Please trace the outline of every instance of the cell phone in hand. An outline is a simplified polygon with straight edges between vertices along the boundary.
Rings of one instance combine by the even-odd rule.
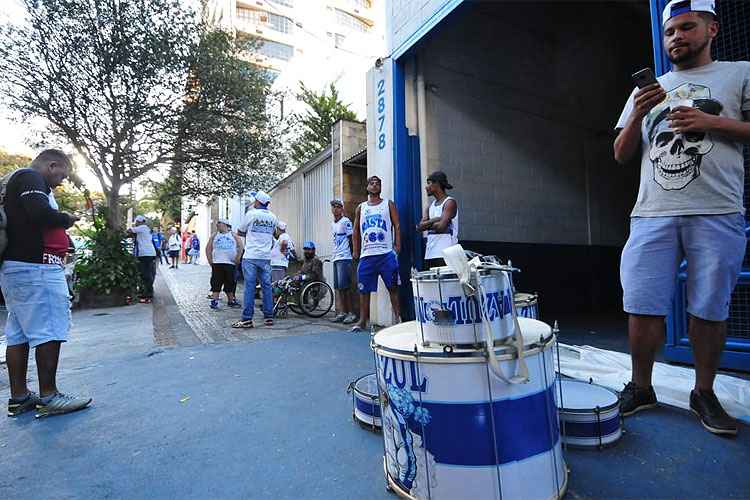
[[[641,89],[650,85],[658,83],[658,82],[651,68],[645,68],[638,71],[632,75],[632,79],[636,86]]]

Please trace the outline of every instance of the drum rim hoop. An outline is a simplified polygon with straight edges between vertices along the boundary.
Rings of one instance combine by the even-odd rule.
[[[373,373],[366,374],[359,377],[353,381],[351,386],[352,388],[352,392],[356,395],[361,395],[369,399],[375,398],[376,400],[379,398],[379,394],[370,394],[362,391],[357,388],[357,383],[361,380],[368,377],[373,376],[375,379],[376,387],[378,384],[377,372],[371,372]]]
[[[479,363],[487,361],[482,350],[464,351],[457,353],[453,352],[447,353],[443,351],[439,352],[419,352],[415,354],[413,350],[407,351],[387,347],[375,344],[373,339],[373,349],[376,354],[383,355],[396,359],[410,361],[418,361],[422,358],[428,358],[431,363],[445,363],[449,364],[472,363]],[[553,332],[547,337],[543,338],[541,343],[538,341],[528,345],[529,349],[524,348],[524,355],[528,356],[536,354],[551,347],[557,338]],[[511,354],[513,347],[504,345],[497,357],[498,361],[504,361],[517,359],[516,355]],[[497,347],[494,351],[498,352]]]
[[[559,381],[559,388],[563,393],[563,400],[566,392],[562,388],[562,384],[565,383],[582,384],[587,386],[591,386],[603,389],[612,395],[615,399],[613,403],[600,407],[600,414],[616,409],[615,415],[619,416],[619,399],[615,391],[607,387],[602,385],[575,379],[565,379]],[[595,408],[578,408],[576,409],[557,406],[560,413],[565,413],[571,415],[589,415],[597,413]]]

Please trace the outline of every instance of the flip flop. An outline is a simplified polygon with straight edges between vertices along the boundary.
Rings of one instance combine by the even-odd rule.
[[[269,318],[266,318],[264,321],[264,325],[267,326],[273,326],[274,322],[273,319]]]
[[[354,325],[349,331],[353,333],[364,331],[366,331],[366,329],[358,325]]]
[[[253,320],[241,320],[231,324],[232,328],[247,329],[254,328],[254,325]]]

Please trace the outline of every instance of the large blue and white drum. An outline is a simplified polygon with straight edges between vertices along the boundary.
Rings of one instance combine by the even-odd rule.
[[[478,308],[480,302],[491,324],[491,329],[496,340],[501,340],[512,335],[514,330],[511,301],[513,296],[512,283],[508,271],[484,269],[480,272],[480,281],[483,292],[472,296],[467,294],[455,273],[449,267],[440,267],[417,273],[412,276],[412,284],[417,320],[421,325],[420,338],[425,344],[474,346],[483,343],[482,324],[483,316]]]
[[[574,380],[561,380],[559,390],[555,393],[559,414],[563,442],[572,446],[589,448],[606,446],[614,443],[621,437],[622,431],[618,397],[615,392],[609,389],[595,384]]]
[[[361,377],[360,377],[350,384],[350,389],[352,393],[353,407],[353,417],[357,422],[374,430],[379,430],[381,427],[381,411],[378,393],[377,379],[375,372]]]
[[[438,500],[449,499],[554,499],[563,496],[567,483],[567,471],[563,460],[554,391],[556,386],[552,349],[554,335],[547,323],[519,317],[530,381],[524,384],[508,384],[495,377],[488,367],[486,358],[480,350],[457,348],[447,352],[438,346],[423,346],[418,337],[418,323],[410,322],[382,330],[373,339],[381,398],[385,450],[384,465],[389,486],[406,498]],[[512,347],[496,347],[501,368],[509,374],[514,373],[517,356]]]
[[[535,294],[516,292],[514,296],[515,307],[517,312],[517,316],[524,317],[535,319],[539,319],[539,315],[538,296]]]

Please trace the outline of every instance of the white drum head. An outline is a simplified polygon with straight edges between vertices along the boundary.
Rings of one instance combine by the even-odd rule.
[[[415,344],[418,344],[418,350],[421,352],[427,350],[442,350],[442,348],[425,348],[421,346],[420,335],[420,325],[415,321],[409,321],[386,328],[377,333],[374,338],[375,345],[387,348],[404,351],[413,351]],[[542,339],[546,339],[551,335],[552,331],[551,327],[547,324],[541,321],[534,319],[522,317],[517,317],[523,337],[525,346],[531,345],[537,343]]]
[[[558,401],[558,406],[561,410],[580,411],[586,410],[591,411],[596,408],[605,408],[617,404],[618,398],[614,392],[604,387],[577,380],[561,380],[562,404]]]
[[[376,375],[377,374],[373,373],[359,378],[356,382],[354,388],[358,393],[363,394],[370,396],[378,396],[378,388]]]
[[[528,303],[533,302],[537,300],[537,295],[535,294],[520,292],[516,292],[514,295],[514,299],[516,303],[522,302],[526,302]]]

